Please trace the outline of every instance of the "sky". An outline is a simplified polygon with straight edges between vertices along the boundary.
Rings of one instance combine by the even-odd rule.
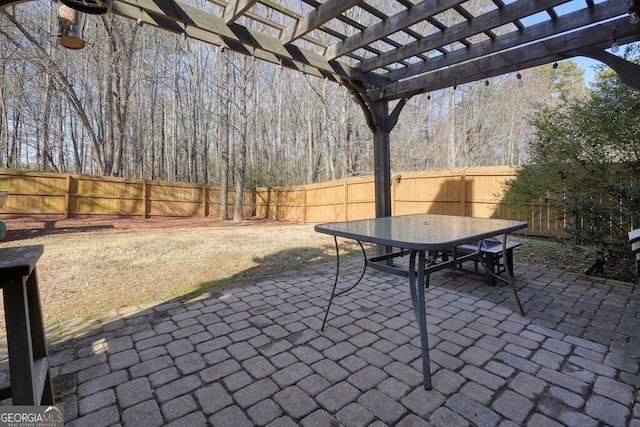
[[[584,57],[573,57],[575,58],[570,58],[578,64],[578,66],[585,70],[585,82],[588,84],[593,81],[596,71],[595,67],[603,64],[598,61]],[[561,16],[585,7],[585,0],[570,0],[568,2],[554,8],[557,14]],[[545,11],[522,20],[525,25],[531,25],[541,21],[543,19],[547,19],[549,18]],[[601,3],[606,0],[595,0],[596,4]],[[620,49],[618,55],[622,54],[625,49]],[[508,0],[504,3],[510,3],[516,0]],[[622,2],[627,0],[618,0]]]
[[[593,59],[584,57],[574,57],[573,60],[577,63],[579,67],[585,70],[584,78],[586,83],[588,84],[592,82],[594,78],[596,70],[594,66],[602,65],[602,63]]]

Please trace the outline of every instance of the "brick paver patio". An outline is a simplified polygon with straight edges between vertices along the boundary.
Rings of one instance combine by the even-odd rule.
[[[412,425],[457,426],[554,426],[640,426],[640,406],[637,395],[640,348],[639,291],[631,284],[524,266],[515,266],[526,317],[519,316],[509,287],[486,287],[481,276],[447,270],[432,275],[427,304],[433,390],[425,391],[422,386],[419,337],[405,279],[370,270],[358,288],[334,301],[328,327],[319,331],[335,271],[331,262],[255,284],[113,313],[86,323],[67,324],[63,332],[49,330],[55,393],[69,425],[97,427],[118,424],[130,426],[246,426]],[[355,256],[342,261],[343,280],[358,276],[362,260]]]

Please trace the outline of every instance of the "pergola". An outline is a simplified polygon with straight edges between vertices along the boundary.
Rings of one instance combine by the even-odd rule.
[[[223,49],[227,49],[341,84],[349,88],[363,109],[368,124],[373,133],[376,212],[377,218],[391,214],[389,133],[394,127],[407,100],[415,95],[514,72],[520,78],[520,70],[577,56],[590,57],[606,64],[617,72],[625,83],[640,90],[640,67],[608,52],[609,47],[640,41],[640,0],[317,0],[201,0],[188,3],[180,0],[61,0],[68,6],[86,13],[113,13],[193,38]],[[24,0],[0,0],[0,7],[16,4]]]

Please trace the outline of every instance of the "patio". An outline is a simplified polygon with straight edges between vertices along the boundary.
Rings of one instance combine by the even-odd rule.
[[[114,425],[149,426],[338,425],[353,426],[376,425],[540,425],[640,425],[640,404],[636,403],[640,333],[638,287],[631,284],[517,265],[516,274],[527,317],[519,316],[509,287],[486,287],[481,276],[450,270],[434,273],[426,296],[433,390],[425,391],[421,383],[419,340],[406,279],[370,270],[358,288],[334,301],[325,332],[320,327],[334,277],[334,263],[327,263],[254,284],[110,313],[89,322],[68,324],[61,330],[47,331],[57,404],[65,409],[65,425],[88,426]],[[356,256],[343,259],[341,280],[359,276],[362,260]]]

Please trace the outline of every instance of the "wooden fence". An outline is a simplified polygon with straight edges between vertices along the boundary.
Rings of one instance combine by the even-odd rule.
[[[544,236],[563,235],[564,216],[544,199],[516,212],[501,202],[505,189],[505,184],[517,177],[517,170],[512,167],[478,167],[440,171],[393,174],[391,191],[392,215],[419,213],[430,213],[488,217],[494,216],[529,221],[527,233]],[[301,186],[270,188],[258,188],[255,195],[257,216],[271,219],[304,222],[323,222],[369,218],[375,216],[374,177],[363,177]]]
[[[111,215],[148,217],[157,216],[219,216],[220,208],[220,186],[113,178],[0,169],[0,190],[8,190],[10,194],[4,207],[0,213],[18,215],[43,214],[60,215],[67,217],[82,215]],[[254,211],[253,193],[245,192],[243,209],[245,217],[252,216]],[[232,213],[236,193],[233,189],[229,194],[229,212]]]
[[[19,215],[50,214],[68,217],[83,215],[159,216],[219,216],[220,204],[220,187],[212,185],[137,180],[0,169],[0,190],[8,190],[10,194],[0,214]],[[392,214],[433,213],[487,217],[496,216],[529,221],[527,233],[539,235],[563,235],[564,218],[544,199],[518,212],[504,205],[501,200],[507,182],[516,178],[516,169],[509,167],[480,167],[442,171],[402,173],[392,176]],[[302,186],[270,188],[259,188],[254,192],[246,192],[244,196],[244,215],[279,220],[312,223],[375,217],[374,177],[362,177]],[[233,211],[235,191],[231,190],[229,196],[229,212]]]

